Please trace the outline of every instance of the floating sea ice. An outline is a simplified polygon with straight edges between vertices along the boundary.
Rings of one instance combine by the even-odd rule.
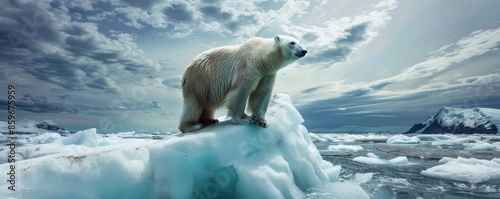
[[[60,138],[61,138],[61,134],[57,133],[47,133],[49,132],[33,137],[30,138],[32,144],[39,144],[50,143]]]
[[[374,174],[370,172],[371,173],[356,173],[355,175],[355,179],[354,177],[353,182],[361,184],[366,183],[372,181],[373,177]]]
[[[315,187],[308,190],[309,194],[306,195],[306,198],[314,198],[329,199],[333,198],[338,199],[369,199],[370,197],[363,189],[360,185],[347,181],[345,182],[333,182],[324,184],[318,187]]]
[[[456,139],[456,138],[450,135],[433,134],[431,135],[418,135],[414,137],[416,137],[421,141],[433,141],[448,140],[452,140]]]
[[[312,141],[315,142],[325,142],[328,140],[324,138],[323,138],[318,135],[314,133],[310,133],[308,134]]]
[[[363,148],[363,147],[356,145],[345,145],[339,144],[341,145],[330,145],[328,146],[328,150],[335,152],[356,152],[364,149]]]
[[[435,166],[428,169],[422,171],[421,174],[424,175],[438,178],[442,178],[466,182],[473,183],[479,183],[488,181],[494,179],[500,179],[500,158],[495,158],[491,160],[483,160],[472,158],[468,159],[460,157],[456,159],[452,158],[443,158],[438,162],[443,164],[441,165]]]
[[[496,149],[495,145],[488,143],[473,143],[473,144],[466,148],[466,150],[475,150],[488,151],[492,151]]]
[[[440,140],[432,142],[432,145],[454,145],[458,144],[469,143],[475,142],[478,140],[475,137],[471,136],[469,136],[469,137],[453,139],[445,140]]]
[[[62,140],[63,145],[83,145],[89,147],[95,147],[99,146],[100,137],[97,135],[96,130],[95,128],[91,128],[83,131],[80,131],[69,137]]]
[[[364,157],[362,156],[354,158],[353,161],[354,161],[366,164],[374,164],[393,165],[407,165],[409,164],[408,160],[406,156],[401,156],[388,160],[382,159],[372,153],[368,153],[367,156],[369,157]]]
[[[378,158],[378,156],[372,153],[368,153],[367,156],[373,158]]]
[[[397,157],[390,160],[388,162],[393,165],[407,165],[409,162],[407,157],[405,156],[399,156],[401,157]]]
[[[390,137],[387,141],[388,144],[418,144],[420,141],[421,140],[417,137],[410,137],[403,135],[397,135]]]

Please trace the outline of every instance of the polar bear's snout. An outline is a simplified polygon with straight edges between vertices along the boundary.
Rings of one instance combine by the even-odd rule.
[[[307,50],[302,47],[298,42],[298,41],[296,42],[291,42],[292,46],[292,51],[293,55],[299,58],[301,58],[305,56],[307,52]]]
[[[301,50],[299,53],[295,54],[296,56],[300,58],[305,56],[307,52],[307,50]]]

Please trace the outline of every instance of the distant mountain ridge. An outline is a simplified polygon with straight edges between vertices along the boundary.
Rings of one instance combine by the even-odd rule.
[[[440,134],[444,133],[457,134],[472,134],[476,133],[483,134],[495,134],[499,133],[498,129],[500,126],[500,109],[486,108],[479,108],[481,107],[462,109],[464,108],[459,108],[443,107],[433,116],[421,123],[416,124],[404,134],[416,133],[427,134]]]
[[[68,134],[71,133],[67,130],[63,128],[58,126],[58,124],[51,120],[35,121],[36,120],[26,119],[22,119],[24,120],[17,121],[15,126],[15,130],[16,134],[39,134],[47,132],[56,132],[62,134]],[[7,122],[3,121],[0,121],[0,133],[2,133],[7,134],[9,131]]]

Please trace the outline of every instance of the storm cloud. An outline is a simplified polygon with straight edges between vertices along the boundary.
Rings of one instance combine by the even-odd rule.
[[[366,40],[367,36],[367,29],[370,24],[368,23],[361,23],[363,24],[358,24],[345,30],[345,36],[340,38],[330,45],[332,46],[320,50],[320,51],[312,56],[306,58],[305,61],[312,64],[319,63],[329,63],[331,64],[346,61],[348,57],[360,43]],[[318,37],[313,33],[307,33],[302,37],[304,37],[312,41]]]
[[[99,32],[96,24],[71,20],[71,16],[64,12],[64,5],[58,4],[51,4],[41,1],[16,2],[8,0],[0,10],[3,14],[4,19],[0,28],[0,34],[8,36],[0,38],[0,43],[5,44],[0,46],[0,55],[2,67],[7,69],[6,73],[13,74],[8,77],[10,81],[15,81],[17,74],[29,74],[38,80],[56,85],[66,89],[83,91],[96,90],[104,92],[118,93],[120,89],[114,82],[123,79],[111,74],[114,72],[119,72],[125,74],[129,71],[138,72],[155,70],[148,59],[141,56],[129,34],[119,34],[109,37]]]

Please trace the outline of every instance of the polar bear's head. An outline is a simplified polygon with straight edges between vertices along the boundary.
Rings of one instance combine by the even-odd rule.
[[[293,38],[294,37],[279,35],[281,36],[275,36],[274,38],[276,46],[277,44],[281,49],[281,51],[284,58],[293,60],[301,58],[305,56],[307,52],[300,44],[300,43],[297,39]]]

